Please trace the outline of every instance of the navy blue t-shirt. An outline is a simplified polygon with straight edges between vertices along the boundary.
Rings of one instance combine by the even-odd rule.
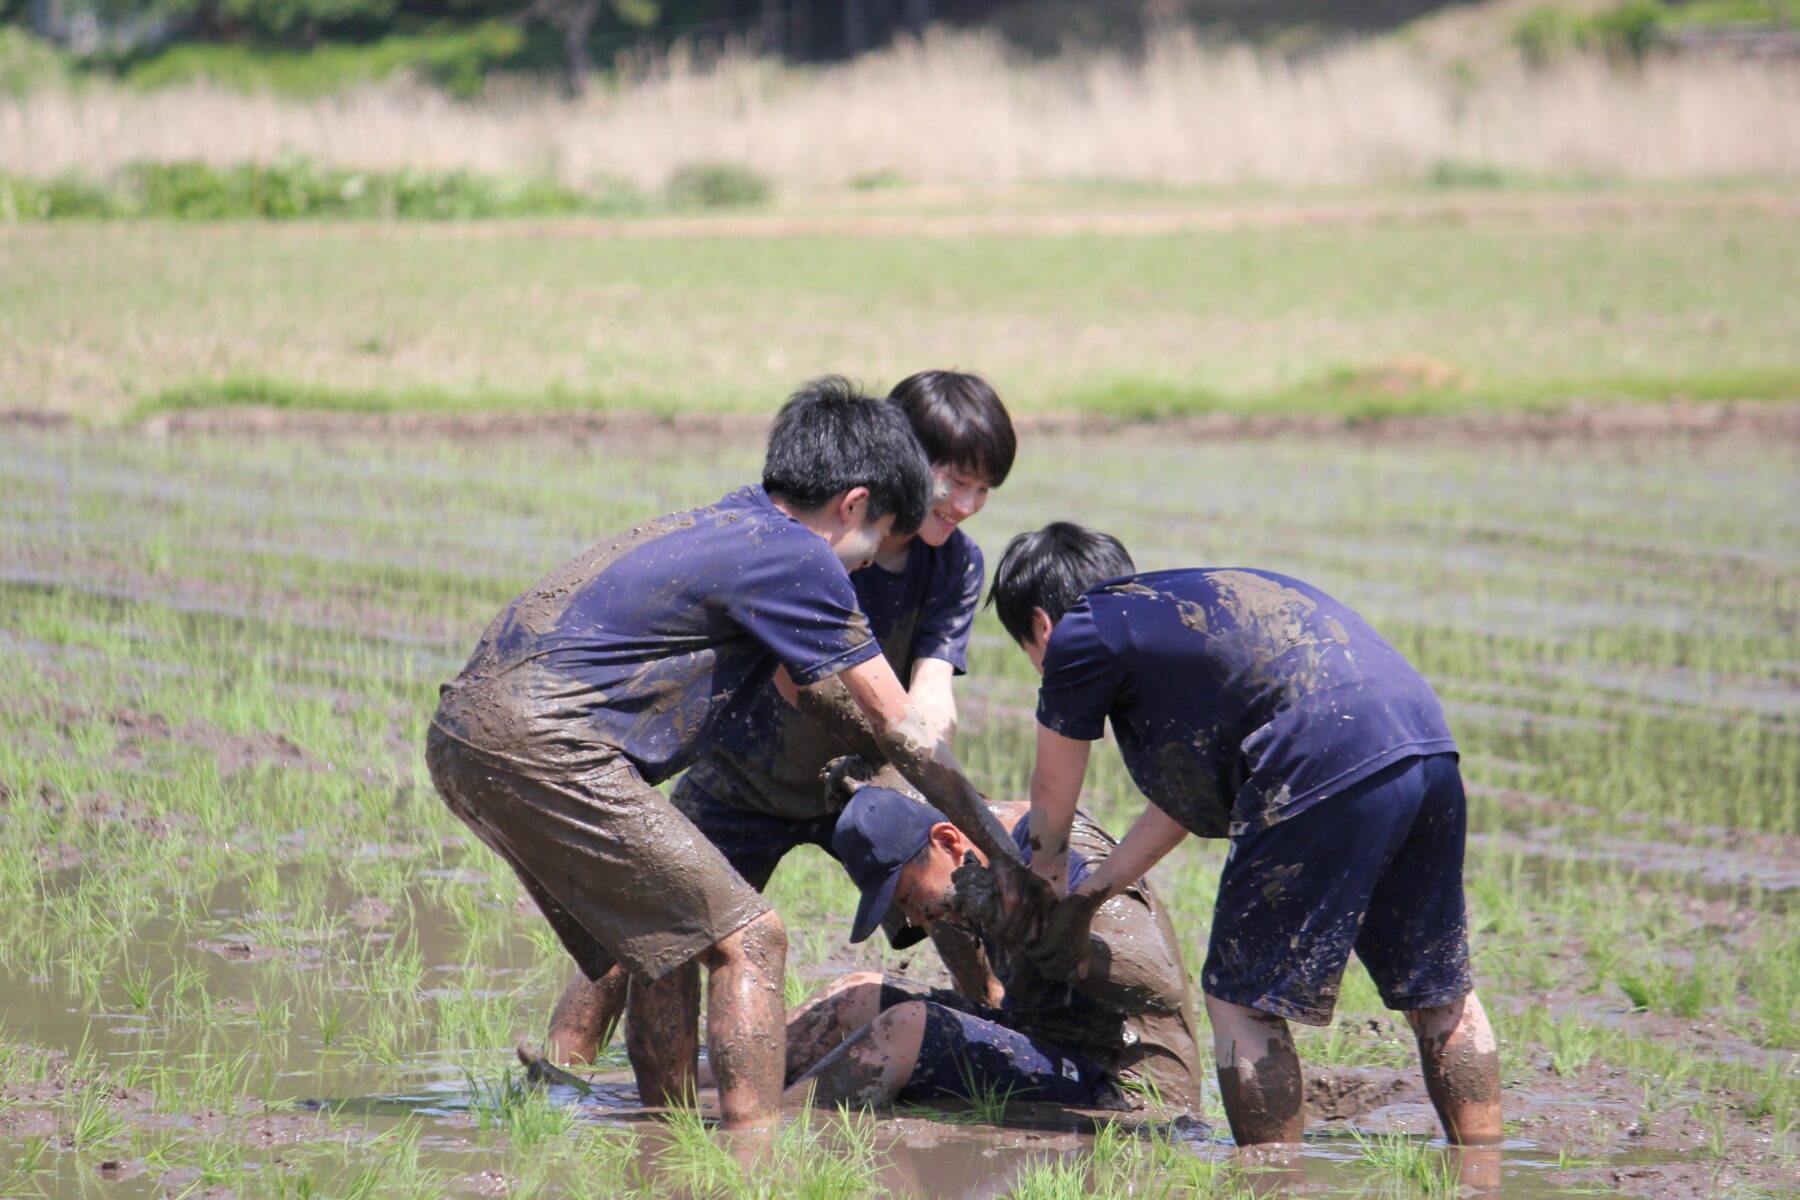
[[[848,752],[841,742],[783,700],[771,682],[744,694],[716,724],[713,735],[677,788],[693,789],[726,806],[797,820],[826,816],[834,811],[820,784],[820,772],[830,760]],[[901,572],[892,572],[872,564],[849,574],[863,613],[891,667],[905,685],[919,658],[945,659],[959,675],[966,670],[968,642],[984,579],[984,559],[974,541],[958,529],[938,548],[914,538]]]
[[[1455,751],[1438,699],[1415,669],[1353,611],[1307,583],[1271,572],[1246,569],[1185,569],[1146,573],[1110,581],[1090,589],[1057,623],[1047,649],[1038,707],[1038,722],[1065,737],[1095,741],[1109,718],[1132,779],[1149,799],[1190,831],[1203,836],[1233,836],[1269,827],[1406,756]]]
[[[550,575],[511,604],[490,625],[462,674],[446,686],[436,721],[446,732],[529,773],[559,775],[591,763],[594,746],[621,751],[650,783],[658,782],[683,769],[705,742],[716,717],[738,696],[769,682],[778,663],[803,687],[879,654],[846,570],[826,541],[776,508],[761,487],[745,487],[706,508],[659,518],[594,547]]]

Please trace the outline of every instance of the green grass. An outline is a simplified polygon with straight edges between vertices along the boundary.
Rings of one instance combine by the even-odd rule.
[[[384,79],[407,69],[464,98],[482,92],[488,72],[516,62],[525,46],[525,35],[515,23],[496,21],[456,30],[414,34],[395,34],[366,44],[323,44],[303,51],[236,43],[181,43],[128,66],[123,75],[130,84],[147,89],[203,81],[245,92],[267,92],[296,97],[323,96]]]
[[[250,403],[347,411],[575,409],[765,413],[801,379],[834,369],[882,386],[923,367],[955,365],[988,373],[1016,412],[1093,410],[1129,418],[1213,411],[1274,411],[1370,417],[1417,412],[1556,407],[1574,400],[1793,399],[1800,395],[1800,301],[1785,266],[1800,254],[1800,225],[1777,214],[1665,210],[1648,194],[1642,219],[1584,217],[1528,222],[1499,217],[1141,236],[1008,234],[770,237],[682,236],[680,224],[651,237],[606,235],[610,227],[245,225],[0,224],[0,252],[16,285],[0,293],[0,335],[8,345],[6,404],[111,422],[133,413]]]
[[[508,1056],[517,1040],[537,1038],[569,968],[502,868],[432,795],[417,752],[435,693],[500,604],[601,533],[726,492],[757,467],[750,439],[641,438],[624,454],[539,439],[240,437],[14,429],[0,445],[0,766],[6,836],[0,839],[0,1074],[12,1087],[62,1086],[43,1100],[8,1093],[6,1113],[44,1112],[18,1139],[0,1132],[0,1189],[77,1195],[100,1157],[143,1161],[245,1196],[432,1196],[472,1170],[496,1170],[522,1195],[638,1195],[686,1178],[717,1195],[862,1195],[904,1184],[905,1148],[860,1118],[790,1132],[778,1169],[750,1175],[703,1123],[621,1131],[519,1084]],[[1476,974],[1497,1018],[1509,1093],[1594,1088],[1702,1161],[1788,1154],[1800,1100],[1800,920],[1790,893],[1710,872],[1800,834],[1798,535],[1788,446],[1712,441],[1529,445],[1030,437],[1015,474],[970,530],[992,554],[1012,532],[1070,513],[1120,534],[1146,569],[1191,562],[1266,565],[1316,582],[1353,603],[1422,667],[1447,701],[1473,789],[1468,870]],[[1207,1148],[1112,1133],[1062,1160],[1015,1148],[978,1161],[986,1186],[1172,1197],[1242,1195],[1253,1183]],[[963,684],[963,759],[993,794],[1021,795],[1029,759],[1031,668],[984,613]],[[782,865],[770,894],[789,925],[795,990],[846,967],[926,970],[929,954],[842,948],[854,890],[824,855],[805,850]],[[1353,966],[1333,1028],[1299,1031],[1301,1055],[1315,1066],[1412,1068],[1412,1040]],[[1181,848],[1159,880],[1193,969],[1202,957],[1221,847]],[[1341,1136],[1315,1144],[1324,1195],[1394,1189],[1430,1148],[1346,1154]],[[239,1129],[317,1099],[327,1134],[283,1147],[279,1166]],[[1117,829],[1142,805],[1114,753],[1096,754],[1090,806]],[[1739,1058],[1669,1035],[1679,1021],[1761,1054]],[[409,1113],[421,1096],[456,1118]],[[220,1115],[204,1132],[181,1122],[206,1110]]]
[[[200,162],[132,162],[101,181],[71,175],[49,180],[0,173],[0,220],[141,220],[210,221],[233,220],[362,220],[436,221],[582,215],[631,215],[651,208],[650,200],[619,181],[591,191],[575,191],[548,179],[485,175],[464,171],[366,171],[321,167],[301,159],[285,158],[272,163],[216,167]],[[719,203],[738,203],[728,193]]]

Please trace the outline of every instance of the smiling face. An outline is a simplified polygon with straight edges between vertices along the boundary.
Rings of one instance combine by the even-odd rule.
[[[979,471],[945,463],[937,463],[933,465],[934,490],[931,504],[917,535],[927,544],[935,547],[943,544],[963,521],[979,513],[986,504],[992,485]]]

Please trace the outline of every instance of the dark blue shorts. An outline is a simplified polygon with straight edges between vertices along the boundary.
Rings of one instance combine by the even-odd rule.
[[[909,1001],[923,1001],[926,1012],[924,1035],[911,1078],[899,1094],[899,1100],[963,1099],[988,1090],[1014,1100],[1108,1109],[1121,1107],[1121,1095],[1111,1075],[1083,1057],[1007,1026],[1007,1011],[977,1004],[944,989],[911,990],[883,982],[879,1005],[884,1010]]]
[[[1354,949],[1391,1009],[1413,1010],[1451,1003],[1471,990],[1462,876],[1466,817],[1464,790],[1454,753],[1406,758],[1290,819],[1233,839],[1221,880],[1203,979],[1204,992],[1222,1000],[1314,1025],[1330,1023],[1345,965]]]
[[[676,785],[670,802],[687,818],[757,892],[763,892],[780,861],[791,851],[803,845],[816,845],[836,860],[831,843],[837,820],[837,814],[808,819],[793,819],[737,808],[717,800],[697,786]],[[893,949],[906,949],[926,938],[926,931],[908,925],[896,906],[882,926]]]
[[[722,854],[736,871],[759,892],[764,890],[781,858],[801,845],[816,845],[831,854],[831,842],[837,819],[835,814],[801,821],[737,808],[716,800],[698,787],[677,785],[670,800]]]

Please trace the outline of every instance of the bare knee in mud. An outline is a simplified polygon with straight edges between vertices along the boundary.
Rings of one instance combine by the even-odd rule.
[[[795,1008],[788,1014],[785,1085],[791,1084],[857,1031],[877,1018],[880,1012],[881,973],[858,971],[835,982],[821,995]]]
[[[712,971],[740,960],[760,971],[780,971],[784,964],[787,947],[785,927],[776,913],[770,909],[699,954],[696,961]]]
[[[789,1089],[788,1100],[800,1100],[810,1094],[813,1103],[823,1106],[845,1105],[870,1106],[892,1102],[911,1079],[923,1038],[926,1015],[925,1004],[911,1000],[882,1011],[878,1017],[836,1048]]]

